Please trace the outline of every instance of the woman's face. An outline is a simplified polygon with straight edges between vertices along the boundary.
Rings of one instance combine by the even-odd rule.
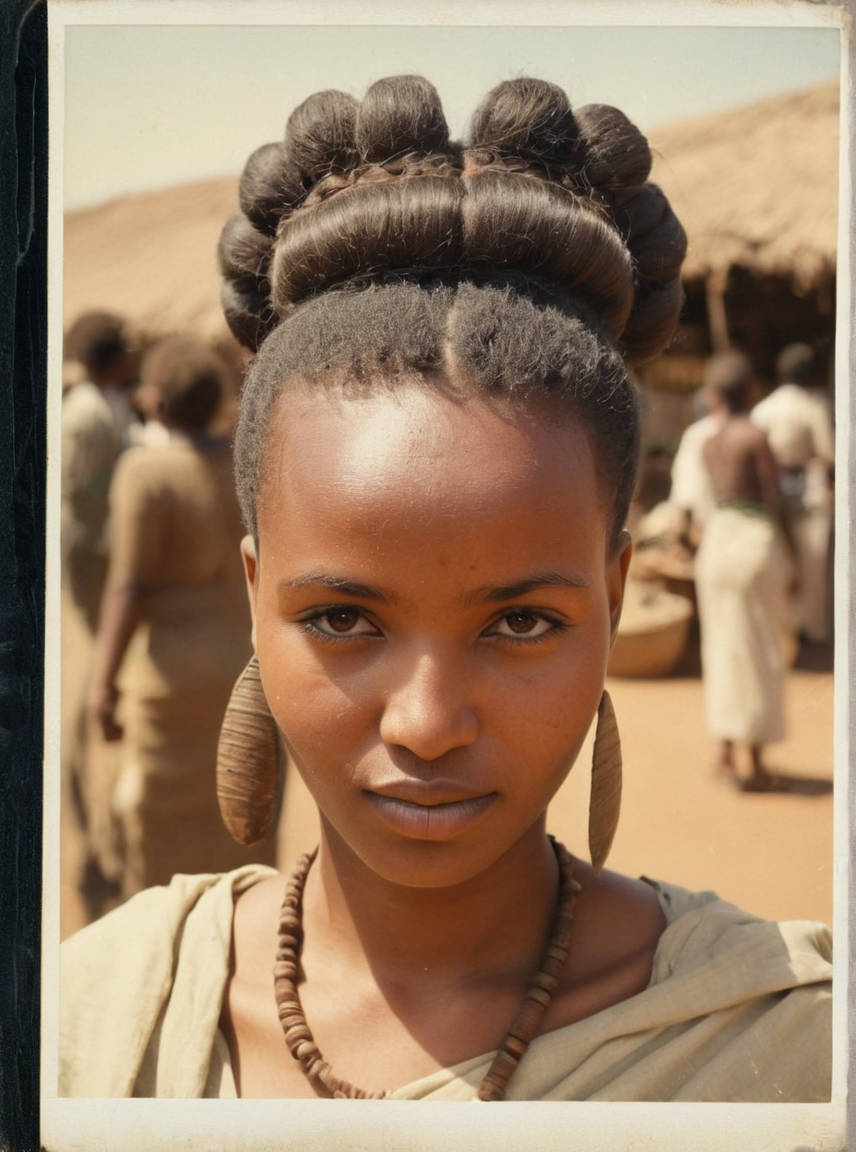
[[[542,837],[544,811],[578,753],[601,695],[610,641],[620,608],[629,549],[607,554],[608,513],[599,496],[589,440],[574,418],[553,407],[535,410],[477,397],[460,403],[415,385],[358,398],[292,386],[274,412],[258,503],[259,557],[248,538],[244,548],[254,619],[254,637],[266,697],[292,758],[318,805],[324,822],[376,874],[410,886],[446,886],[480,874],[525,836]]]

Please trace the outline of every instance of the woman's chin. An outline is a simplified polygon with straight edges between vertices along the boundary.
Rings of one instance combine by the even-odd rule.
[[[499,802],[491,800],[478,808],[465,819],[454,812],[451,818],[442,818],[432,827],[423,828],[418,820],[409,826],[410,814],[395,813],[391,821],[380,822],[364,834],[345,837],[322,818],[324,846],[332,858],[337,871],[341,874],[342,868],[364,870],[384,883],[410,889],[445,889],[465,884],[491,871],[527,834],[499,833],[489,827],[489,815]],[[528,831],[543,839],[543,827],[536,821]],[[389,826],[400,821],[405,826],[400,829]]]

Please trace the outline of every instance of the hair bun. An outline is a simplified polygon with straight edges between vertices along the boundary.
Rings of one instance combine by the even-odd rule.
[[[466,181],[468,193],[463,205],[465,253],[471,264],[515,270],[550,280],[585,302],[614,340],[620,336],[633,305],[633,272],[629,254],[616,228],[562,185],[516,172],[503,172],[490,167],[474,171]]]
[[[678,272],[687,247],[684,231],[659,187],[647,183],[652,157],[644,136],[619,109],[590,104],[573,113],[565,92],[552,83],[526,77],[501,83],[490,92],[473,116],[471,142],[465,155],[451,141],[436,88],[420,76],[402,75],[379,80],[369,88],[362,103],[333,89],[309,96],[289,117],[283,145],[265,145],[250,156],[241,181],[240,200],[243,211],[225,226],[218,251],[224,281],[223,303],[231,328],[240,341],[254,349],[271,328],[305,300],[344,283],[363,286],[385,278],[444,277],[449,273],[503,281],[518,274],[570,296],[631,363],[646,360],[664,348],[674,334],[682,298]]]
[[[643,282],[637,286],[633,310],[624,329],[619,346],[625,359],[629,364],[637,365],[651,359],[669,345],[676,331],[684,296],[683,288],[679,276],[667,280]]]
[[[565,92],[555,84],[532,78],[519,78],[499,83],[486,97],[473,116],[470,133],[471,147],[486,149],[504,156],[515,156],[526,160],[572,169],[579,166],[579,128]]]
[[[288,164],[286,154],[282,144],[275,142],[262,146],[254,151],[246,162],[239,184],[239,201],[241,209],[256,229],[269,236],[275,235],[280,218],[285,213],[294,209],[304,196],[305,192],[297,170]]]
[[[287,161],[297,169],[305,182],[314,183],[330,173],[346,171],[356,165],[358,159],[354,135],[358,102],[346,93],[330,89],[313,94],[294,109],[287,122],[285,134],[285,149]]]
[[[616,193],[636,191],[646,182],[651,169],[651,153],[646,139],[636,126],[618,109],[608,105],[592,104],[578,108],[576,118],[585,148],[585,176],[592,186],[601,192]]]
[[[279,318],[272,308],[269,297],[251,289],[242,289],[239,285],[224,279],[221,284],[220,293],[221,306],[229,329],[241,345],[256,352],[265,338],[278,324]]]
[[[272,249],[272,240],[257,230],[246,216],[239,212],[230,217],[220,235],[217,250],[218,263],[222,276],[246,291],[259,290],[261,294],[267,290],[267,271]]]
[[[661,189],[656,184],[647,184],[618,210],[617,219],[633,257],[638,275],[653,279],[667,279],[679,274],[681,265],[686,254],[687,242],[686,234]]]
[[[361,159],[367,163],[382,163],[411,152],[427,154],[449,152],[449,132],[439,96],[433,85],[421,76],[403,75],[384,78],[371,85],[359,107],[356,117],[355,140]]]

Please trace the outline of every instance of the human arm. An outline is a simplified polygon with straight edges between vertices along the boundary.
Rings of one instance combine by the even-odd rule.
[[[116,683],[119,671],[135,630],[145,614],[147,598],[156,590],[163,557],[163,513],[156,489],[149,482],[146,449],[140,454],[131,451],[119,462],[111,494],[111,519],[112,533],[110,566],[95,643],[94,665],[89,694],[89,713],[103,739],[111,742],[122,738],[122,729],[115,718],[120,695]]]
[[[793,574],[790,590],[792,594],[797,593],[798,587],[796,572],[797,558],[796,542],[789,522],[784,513],[779,484],[779,469],[765,433],[760,431],[754,453],[755,464],[762,502],[767,508],[781,531],[793,564]]]
[[[61,476],[64,546],[76,544],[93,551],[101,548],[108,509],[109,486],[119,448],[118,440],[109,410],[92,385],[84,383],[78,386],[64,399],[61,417]]]
[[[669,501],[681,511],[681,522],[678,535],[679,542],[693,553],[697,548],[705,518],[716,501],[710,474],[703,452],[705,442],[713,433],[716,427],[711,417],[705,417],[691,425],[684,431],[672,464],[672,481]]]
[[[89,697],[89,709],[92,720],[97,724],[99,733],[106,742],[120,740],[124,731],[115,718],[120,695],[116,683],[116,678],[131,639],[142,616],[143,596],[141,587],[129,581],[118,584],[109,583],[105,592],[96,640],[95,664]]]

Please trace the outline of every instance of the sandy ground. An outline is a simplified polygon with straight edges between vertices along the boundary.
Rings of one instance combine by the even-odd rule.
[[[609,684],[621,732],[624,756],[624,784],[621,821],[608,864],[619,871],[672,881],[693,889],[711,889],[751,911],[770,918],[832,919],[832,847],[833,683],[828,652],[817,652],[790,673],[788,684],[788,739],[769,748],[769,766],[799,782],[799,791],[786,794],[744,795],[714,776],[711,765],[714,748],[704,733],[701,682],[690,657],[686,674],[655,680],[610,679]],[[581,856],[587,852],[586,824],[591,734],[578,762],[553,802],[549,818],[549,829]],[[280,865],[288,869],[299,854],[315,844],[318,820],[310,797],[296,773],[287,777],[285,801],[279,827]],[[79,835],[66,803],[63,810],[61,837],[61,905],[63,937],[85,923],[85,914],[73,883],[73,862],[79,849]],[[64,615],[63,658],[66,683],[71,683],[86,653],[84,636],[68,613]]]

